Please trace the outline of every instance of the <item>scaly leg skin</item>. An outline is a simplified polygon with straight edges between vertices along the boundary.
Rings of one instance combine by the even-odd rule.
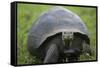
[[[58,49],[56,45],[57,44],[51,44],[47,51],[45,58],[43,63],[57,63],[58,59]]]

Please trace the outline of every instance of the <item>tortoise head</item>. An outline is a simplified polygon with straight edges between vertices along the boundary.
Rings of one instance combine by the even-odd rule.
[[[79,33],[69,32],[62,32],[62,39],[65,46],[64,53],[65,54],[67,55],[65,56],[78,56],[84,53],[91,56],[92,52],[91,54],[91,49],[89,44],[86,42],[85,37],[85,36]]]

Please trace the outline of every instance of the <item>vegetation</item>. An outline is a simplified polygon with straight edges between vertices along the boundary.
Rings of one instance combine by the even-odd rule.
[[[43,5],[29,4],[20,4],[20,2],[17,6],[17,63],[20,64],[37,64],[41,62],[37,59],[36,58],[35,56],[30,55],[30,54],[27,49],[27,38],[28,32],[34,22],[41,14],[42,13],[46,11],[50,8],[54,6],[47,5]],[[69,6],[62,6],[65,7],[67,9],[68,9],[80,16],[80,17],[85,23],[87,27],[89,32],[90,32],[90,39],[92,48],[94,51],[93,57],[91,58],[88,57],[84,55],[81,55],[80,60],[80,61],[89,60],[95,60],[96,58],[96,52],[95,54],[96,50],[96,8],[87,7],[83,7]]]

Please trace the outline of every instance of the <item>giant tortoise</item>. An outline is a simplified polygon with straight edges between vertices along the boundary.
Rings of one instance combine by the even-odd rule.
[[[42,13],[40,16],[35,22],[30,29],[28,35],[28,49],[30,53],[38,58],[44,63],[53,63],[70,62],[75,62],[79,60],[80,55],[83,55],[81,54],[86,53],[90,55],[91,54],[90,43],[89,35],[87,29],[87,28],[84,23],[80,18],[79,16],[69,10],[59,6],[56,6],[50,9],[46,12]]]

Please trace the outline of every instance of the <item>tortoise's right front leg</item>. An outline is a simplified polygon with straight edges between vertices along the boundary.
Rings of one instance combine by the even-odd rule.
[[[51,44],[48,49],[46,53],[46,55],[44,59],[44,62],[42,63],[57,63],[59,54],[58,53],[58,49],[56,44]]]

